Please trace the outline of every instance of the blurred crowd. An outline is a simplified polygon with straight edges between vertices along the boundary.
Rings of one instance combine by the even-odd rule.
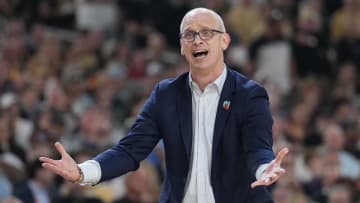
[[[93,186],[81,186],[66,182],[41,167],[38,156],[59,157],[53,146],[55,141],[60,141],[79,163],[112,145],[125,136],[145,100],[156,83],[162,79],[176,76],[188,70],[185,62],[179,52],[179,24],[184,13],[194,7],[207,7],[220,13],[232,38],[232,42],[226,53],[227,65],[264,85],[269,94],[274,123],[273,128],[274,152],[287,145],[291,153],[284,159],[284,167],[288,172],[271,189],[276,203],[343,203],[360,202],[360,0],[350,0],[168,0],[0,0],[0,203],[58,203],[63,202],[86,203],[153,203],[157,201],[164,172],[164,153],[161,141],[136,172]]]

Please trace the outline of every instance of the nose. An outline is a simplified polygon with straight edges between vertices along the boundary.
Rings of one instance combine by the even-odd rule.
[[[196,33],[194,37],[194,43],[198,44],[196,43],[202,43],[203,41],[201,38],[199,33]]]

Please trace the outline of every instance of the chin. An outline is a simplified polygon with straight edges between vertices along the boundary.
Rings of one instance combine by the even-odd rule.
[[[196,68],[197,69],[208,69],[210,66],[211,68],[211,66],[208,60],[200,60],[202,61],[196,60],[192,60],[192,67]]]
[[[193,70],[202,71],[206,70],[211,69],[209,65],[201,64],[194,64],[191,66]]]

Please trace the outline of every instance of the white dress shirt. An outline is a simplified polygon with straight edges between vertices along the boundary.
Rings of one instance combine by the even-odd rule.
[[[210,179],[211,169],[212,146],[216,114],[218,104],[221,92],[226,78],[227,72],[225,68],[222,73],[214,82],[207,85],[203,91],[201,91],[196,83],[192,79],[189,73],[189,79],[192,96],[192,109],[193,131],[193,141],[191,157],[191,163],[184,196],[183,203],[215,203],[213,192]]]
[[[226,68],[225,67],[222,74],[213,82],[207,85],[203,91],[201,91],[196,83],[192,79],[189,73],[189,84],[191,89],[192,97],[193,142],[190,167],[185,188],[185,195],[182,203],[215,203],[212,187],[210,182],[212,149],[213,137],[215,122],[217,108],[222,89],[225,82],[227,73]],[[84,173],[84,180],[81,184],[95,184],[101,179],[101,169],[99,163],[94,160],[90,160],[78,165]],[[258,179],[268,164],[263,164],[256,170],[256,178]]]

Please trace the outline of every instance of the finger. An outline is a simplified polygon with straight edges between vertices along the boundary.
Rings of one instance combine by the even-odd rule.
[[[39,160],[45,163],[50,163],[48,164],[56,165],[56,160],[51,159],[46,157],[39,157]]]
[[[269,177],[273,174],[275,174],[279,176],[283,175],[286,171],[286,170],[282,168],[277,166],[278,167],[274,166],[268,166],[270,167],[263,172],[263,177]]]
[[[47,163],[43,163],[42,166],[47,169],[58,175],[63,177],[64,179],[68,180],[73,181],[71,177],[71,175],[69,171],[65,170],[62,169],[54,165]]]
[[[59,174],[57,175],[63,176],[63,172],[60,168],[55,165],[48,163],[42,163],[42,166],[47,169],[53,172],[54,173]]]
[[[258,180],[256,181],[251,184],[251,188],[254,188],[258,186],[263,185],[265,184],[264,180]]]
[[[251,188],[254,188],[258,186],[267,186],[271,184],[272,182],[272,178],[270,177],[266,177],[268,178],[264,178],[260,180],[258,180],[256,181],[251,184]]]
[[[276,181],[277,181],[277,178],[278,180],[280,176],[276,174],[273,174],[269,177],[269,181],[272,183]]]
[[[275,169],[269,173],[265,174],[265,177],[269,177],[273,178],[276,177],[274,176],[279,177],[285,173],[285,169],[281,168],[277,168]]]
[[[278,154],[276,157],[275,162],[275,163],[280,165],[282,161],[288,153],[289,152],[288,148],[283,148]]]
[[[265,172],[269,173],[268,172],[272,171],[275,166],[275,160],[272,160],[267,167],[265,171]]]
[[[274,173],[280,176],[284,174],[285,174],[286,170],[282,168],[279,168],[275,170]]]
[[[56,142],[55,145],[55,146],[57,150],[61,155],[63,157],[64,156],[68,156],[68,154],[63,146],[60,142]]]
[[[270,175],[269,174],[270,182],[276,182],[281,176],[282,175],[286,172],[285,171],[284,169],[279,169],[275,171]]]

